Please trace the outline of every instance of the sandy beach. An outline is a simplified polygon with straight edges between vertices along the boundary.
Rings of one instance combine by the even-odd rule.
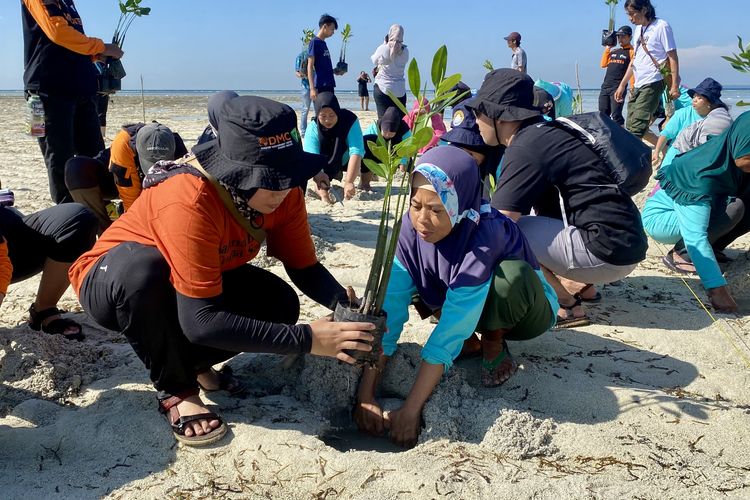
[[[157,412],[155,392],[141,363],[123,337],[94,324],[82,311],[70,289],[58,305],[84,324],[87,340],[80,344],[33,331],[24,323],[38,284],[38,277],[12,286],[0,310],[0,497],[7,498],[396,498],[750,498],[750,259],[748,235],[727,249],[734,260],[727,276],[742,314],[716,316],[715,324],[685,284],[690,285],[703,302],[708,303],[697,276],[681,280],[659,262],[666,249],[652,241],[647,258],[627,280],[602,287],[603,302],[587,307],[595,324],[582,328],[552,331],[528,342],[509,344],[522,367],[508,383],[497,389],[481,388],[477,360],[461,361],[447,374],[426,406],[420,443],[408,452],[356,432],[348,415],[359,372],[334,360],[309,356],[292,359],[274,355],[243,354],[228,362],[250,390],[244,399],[210,393],[204,396],[231,426],[227,438],[202,450],[178,446],[164,418]],[[359,193],[354,200],[330,206],[308,196],[309,220],[321,260],[340,282],[362,292],[374,246],[383,188],[377,181],[373,193]],[[36,141],[22,133],[25,106],[21,97],[0,97],[5,132],[0,138],[0,181],[16,193],[16,206],[26,214],[50,205],[46,170]],[[419,352],[433,326],[412,314],[384,379],[382,399],[386,408],[397,407],[406,396],[419,364]],[[206,97],[146,96],[146,116],[179,131],[189,148],[206,125]],[[110,107],[108,138],[113,139],[119,125],[142,118],[141,98],[116,96]],[[326,315],[325,309],[301,295],[303,322]],[[273,259],[262,256],[254,262],[286,278],[283,268]],[[376,118],[372,112],[357,112],[364,128]]]

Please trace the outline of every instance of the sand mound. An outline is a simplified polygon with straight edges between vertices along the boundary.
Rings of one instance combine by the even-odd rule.
[[[735,294],[741,293],[750,290],[750,252],[744,252],[738,256],[729,266],[726,272],[727,280],[731,290]]]

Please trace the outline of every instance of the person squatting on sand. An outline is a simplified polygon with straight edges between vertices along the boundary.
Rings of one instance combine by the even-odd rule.
[[[670,165],[661,168],[656,177],[661,187],[646,203],[643,213],[643,222],[649,236],[662,243],[675,243],[681,238],[713,306],[717,311],[732,312],[737,310],[737,306],[728,288],[717,262],[715,252],[722,250],[734,240],[750,231],[750,212],[747,207],[750,200],[750,113],[744,112],[723,134],[688,152],[677,156]]]
[[[75,156],[66,162],[65,171],[66,185],[75,201],[84,205],[96,215],[99,221],[99,235],[113,222],[107,210],[107,202],[118,198],[122,200],[124,211],[127,211],[142,192],[142,182],[151,166],[160,160],[173,160],[187,154],[187,150],[179,134],[158,123],[146,124],[138,123],[123,126],[112,142],[111,147],[104,150],[95,157]]]
[[[217,138],[218,118],[219,111],[225,102],[239,96],[235,91],[225,90],[213,94],[208,100],[207,106],[208,118],[209,123],[199,137],[198,137],[196,145],[200,145],[206,142],[208,142]]]
[[[69,285],[68,270],[72,263],[95,243],[97,223],[96,217],[79,203],[68,203],[59,205],[25,216],[12,206],[14,202],[12,192],[5,190],[0,195],[0,307],[8,291],[9,284],[25,280],[41,272],[42,274],[35,300],[29,308],[29,325],[33,330],[62,335],[68,339],[84,340],[81,325],[72,319],[61,317],[62,312],[55,307]]]
[[[364,154],[364,146],[362,130],[357,116],[349,110],[340,108],[339,103],[335,95],[330,92],[325,92],[318,95],[316,102],[316,117],[309,125],[304,140],[304,150],[309,153],[319,154],[325,157],[327,162],[323,169],[315,175],[313,179],[316,184],[318,194],[322,200],[328,203],[332,203],[330,196],[330,184],[332,179],[343,180],[345,199],[351,199],[356,193],[354,181],[360,172],[362,158]],[[341,172],[345,166],[346,172]]]
[[[97,81],[92,56],[122,58],[123,52],[116,44],[104,43],[101,39],[85,36],[81,19],[72,0],[63,0],[52,2],[44,0],[22,0],[22,15],[24,46],[24,88],[26,95],[39,95],[44,108],[45,118],[45,136],[37,138],[47,168],[51,198],[56,203],[73,201],[65,185],[64,172],[66,161],[76,154],[94,156],[104,148],[96,105]]]
[[[598,301],[602,297],[589,285],[612,282],[627,277],[646,256],[647,242],[637,207],[627,195],[615,187],[608,169],[598,155],[576,137],[541,118],[539,109],[533,106],[533,82],[529,77],[511,69],[498,69],[488,74],[470,106],[475,112],[483,141],[489,145],[506,145],[496,189],[492,198],[492,206],[517,222],[542,266],[547,278],[559,297],[558,326],[579,326],[590,323],[581,306],[582,301]],[[537,216],[528,216],[533,207]],[[559,278],[567,279],[564,285]]]
[[[343,349],[369,350],[371,323],[337,323],[325,318],[306,324],[297,324],[300,305],[295,289],[273,274],[247,263],[258,254],[262,240],[267,242],[268,254],[280,260],[293,283],[307,296],[332,310],[338,302],[355,300],[317,260],[307,220],[302,187],[324,165],[324,158],[301,151],[295,112],[286,105],[255,96],[241,96],[224,103],[217,120],[220,139],[193,148],[194,158],[186,163],[160,162],[146,178],[143,192],[130,209],[107,229],[92,250],[80,257],[70,270],[70,277],[84,310],[103,327],[123,333],[147,368],[157,391],[160,411],[165,413],[177,439],[191,445],[207,444],[221,438],[228,429],[220,417],[208,411],[198,395],[198,389],[238,391],[240,384],[226,368],[218,373],[211,367],[242,352],[309,353],[354,361]]]
[[[481,197],[481,182],[476,162],[470,154],[454,146],[446,145],[434,149],[422,156],[414,170],[409,213],[403,222],[383,308],[387,315],[387,331],[383,340],[383,353],[376,367],[365,369],[360,383],[355,410],[355,420],[361,430],[378,435],[389,428],[391,440],[402,446],[415,446],[419,432],[422,408],[445,371],[449,369],[458,356],[482,355],[481,372],[483,385],[493,387],[502,384],[515,372],[516,365],[508,350],[507,340],[527,340],[542,334],[554,325],[557,299],[553,290],[545,280],[530,246],[515,223],[489,206]],[[394,353],[415,293],[419,299],[418,309],[423,316],[436,315],[439,321],[422,350],[422,364],[408,397],[401,408],[384,416],[375,399],[377,385],[388,360]],[[476,330],[481,336],[481,341],[473,334]]]

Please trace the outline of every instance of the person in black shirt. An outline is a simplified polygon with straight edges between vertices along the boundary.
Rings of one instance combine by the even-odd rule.
[[[613,181],[606,167],[596,153],[568,132],[541,119],[539,109],[533,106],[533,81],[527,76],[509,69],[498,69],[488,75],[470,107],[475,112],[482,137],[486,144],[506,146],[496,190],[492,198],[492,206],[517,222],[531,245],[550,283],[557,293],[561,309],[558,313],[558,326],[586,325],[588,321],[581,307],[581,301],[600,299],[600,295],[589,285],[624,279],[645,257],[647,242],[637,208],[630,198],[612,185]],[[534,209],[536,217],[526,216]]]
[[[624,127],[624,119],[622,113],[624,102],[619,102],[615,99],[614,94],[623,78],[634,55],[634,50],[631,44],[632,30],[629,26],[625,25],[615,32],[620,48],[614,48],[605,46],[601,62],[601,67],[606,69],[604,80],[602,84],[599,99],[599,111],[609,116],[617,123]]]

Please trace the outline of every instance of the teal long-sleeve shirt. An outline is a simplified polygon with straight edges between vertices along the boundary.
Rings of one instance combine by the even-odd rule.
[[[445,371],[449,369],[460,352],[464,341],[470,337],[475,330],[482,314],[492,281],[491,276],[487,281],[479,285],[448,290],[445,301],[442,307],[440,321],[433,330],[421,353],[422,359],[428,363],[444,365]],[[387,331],[383,339],[384,354],[390,356],[395,352],[403,327],[409,316],[408,308],[417,290],[413,280],[401,262],[396,257],[394,261],[383,308],[387,315]],[[546,297],[554,316],[557,306],[557,298],[554,291],[544,278],[541,271],[536,271],[544,287]]]
[[[365,153],[364,148],[364,144],[362,130],[358,120],[352,124],[347,135],[347,143],[348,149],[344,154],[342,160],[342,165],[347,165],[350,157],[356,155],[363,157]],[[320,142],[318,124],[315,122],[311,122],[306,131],[303,143],[303,150],[310,153],[320,154]]]

